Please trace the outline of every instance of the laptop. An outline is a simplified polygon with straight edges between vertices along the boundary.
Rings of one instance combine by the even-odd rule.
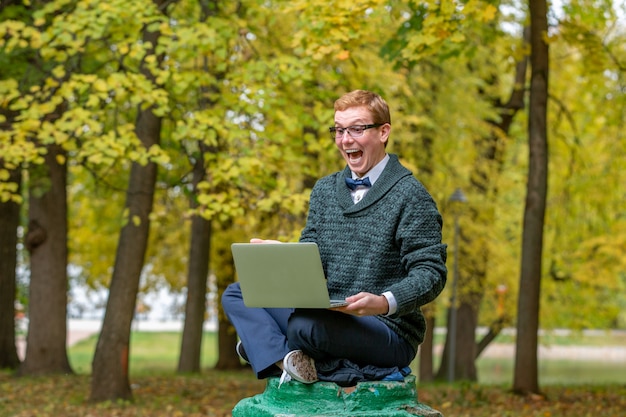
[[[348,305],[344,300],[330,300],[318,247],[316,243],[304,242],[300,243],[233,243],[231,246],[235,267],[241,287],[244,303],[248,307],[279,308],[328,308]]]

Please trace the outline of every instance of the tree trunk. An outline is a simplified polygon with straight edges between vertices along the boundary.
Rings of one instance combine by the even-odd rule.
[[[20,220],[20,204],[12,201],[0,202],[0,369],[17,369],[20,363],[16,347],[15,327],[16,273],[17,247],[17,232]],[[21,168],[9,170],[8,182],[19,184],[16,194],[20,194],[21,180]],[[0,162],[0,168],[4,165]]]
[[[179,373],[200,372],[201,362],[203,327],[206,311],[207,278],[209,273],[211,226],[211,222],[198,215],[194,215],[192,219],[186,307],[185,318],[178,367]],[[195,199],[198,194],[197,185],[206,178],[206,171],[204,154],[209,151],[209,146],[199,141],[199,151],[193,166],[193,190],[190,207],[196,208],[197,204]],[[206,23],[209,18],[216,15],[218,11],[218,0],[201,0],[199,3],[201,11],[201,22]],[[210,88],[204,87],[200,101],[200,108],[208,108],[213,105],[209,97]],[[205,56],[202,63],[203,68],[207,73],[212,71]]]
[[[30,173],[29,198],[29,225],[24,244],[30,253],[31,272],[29,290],[29,318],[26,353],[25,359],[20,368],[20,375],[62,374],[72,373],[66,350],[67,328],[67,262],[68,258],[67,241],[67,194],[66,190],[67,168],[65,163],[59,163],[58,158],[65,158],[65,152],[60,146],[52,145],[47,148],[44,165],[33,167]]]
[[[476,331],[478,314],[475,303],[462,302],[458,309],[457,332],[457,351],[455,355],[456,360],[455,367],[455,380],[477,381],[477,372],[475,363],[476,341]]]
[[[206,303],[207,281],[209,270],[209,260],[211,233],[211,222],[198,215],[192,217],[187,290],[186,311],[178,367],[178,373],[200,372],[203,329],[206,311]],[[198,207],[194,199],[197,194],[197,184],[205,178],[204,158],[200,155],[195,162],[193,176],[194,192],[192,196],[192,207]]]
[[[543,233],[547,191],[548,167],[547,121],[548,78],[549,74],[549,47],[545,40],[548,28],[547,21],[547,5],[545,0],[529,0],[531,31],[531,80],[528,131],[529,135],[529,169],[523,227],[522,254],[518,306],[518,315],[513,390],[519,393],[539,393],[537,348],[538,342],[542,249],[543,245]]]
[[[240,369],[242,366],[239,358],[235,350],[237,339],[236,331],[225,315],[220,303],[218,313],[218,324],[219,328],[218,339],[218,360],[215,369],[224,370]],[[216,252],[216,274],[218,277],[217,281],[218,301],[221,297],[228,284],[234,282],[234,269],[232,257],[229,246],[225,245],[218,248]]]
[[[475,364],[476,350],[475,333],[477,322],[477,310],[474,304],[462,301],[457,310],[456,333],[456,338],[454,358],[454,364],[450,364],[449,353],[450,347],[449,338],[447,337],[442,354],[441,363],[435,379],[442,381],[447,380],[449,373],[449,367],[454,366],[453,380],[477,381],[477,373]],[[451,307],[448,311],[448,322],[450,322]],[[452,331],[448,325],[448,332]]]
[[[153,162],[143,166],[137,163],[132,164],[126,200],[126,208],[128,212],[128,221],[121,231],[119,240],[106,310],[93,361],[93,369],[91,401],[126,399],[132,398],[128,376],[128,369],[131,326],[134,314],[137,294],[148,242],[150,221],[148,216],[152,210],[157,168]],[[137,133],[146,148],[159,143],[161,120],[149,110],[140,111],[137,123]]]
[[[223,317],[223,313],[219,315],[218,342],[218,348],[219,352],[218,361],[215,366],[215,369],[220,370],[232,370],[241,369],[243,366],[237,354],[235,349],[237,341],[237,337],[234,328],[230,322]]]
[[[153,207],[157,170],[156,163],[150,162],[144,165],[134,162],[131,168],[130,177],[126,197],[126,208],[128,221],[121,231],[118,243],[114,267],[106,310],[92,365],[91,401],[100,401],[124,399],[132,399],[132,394],[129,379],[130,332],[136,304],[136,300],[149,237],[150,220],[149,216]],[[160,136],[162,120],[153,113],[152,108],[144,109],[139,107],[136,125],[136,133],[146,151],[160,142]],[[150,43],[153,49],[149,53],[154,53],[160,33],[145,30],[143,40]],[[153,77],[145,67],[142,72],[146,77],[154,82]]]
[[[440,368],[437,374],[437,380],[449,379],[451,375],[454,381],[459,380],[477,381],[477,372],[475,364],[475,351],[476,347],[475,334],[478,318],[478,309],[483,298],[484,286],[484,281],[486,274],[487,252],[483,251],[479,256],[472,247],[472,235],[459,225],[458,219],[455,219],[455,234],[458,234],[458,239],[455,235],[454,244],[459,248],[454,248],[455,256],[459,256],[455,262],[455,268],[458,268],[458,289],[457,302],[449,307],[446,342]],[[450,334],[455,331],[456,340],[452,363],[450,363]],[[456,308],[456,324],[454,330],[451,318],[452,308]],[[471,209],[472,223],[477,222],[478,211]],[[450,366],[454,366],[454,372],[450,374]],[[455,209],[461,211],[461,206]]]

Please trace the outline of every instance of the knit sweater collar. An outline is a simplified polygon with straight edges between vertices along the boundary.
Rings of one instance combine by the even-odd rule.
[[[389,154],[390,159],[382,173],[378,179],[362,200],[355,205],[352,201],[349,188],[345,185],[345,178],[351,177],[351,171],[347,165],[336,177],[336,189],[337,199],[345,214],[358,213],[365,210],[379,200],[399,181],[404,177],[413,175],[410,171],[400,164],[398,156],[394,154]]]

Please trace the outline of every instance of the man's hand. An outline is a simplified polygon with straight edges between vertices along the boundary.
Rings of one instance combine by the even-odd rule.
[[[267,243],[283,243],[277,240],[265,239],[256,238],[252,238],[251,240],[250,238],[250,243],[258,243],[262,244]]]
[[[362,292],[346,298],[346,302],[350,303],[346,306],[333,308],[333,310],[357,316],[364,316],[383,315],[388,313],[389,309],[387,298],[382,295],[377,295],[365,292]]]

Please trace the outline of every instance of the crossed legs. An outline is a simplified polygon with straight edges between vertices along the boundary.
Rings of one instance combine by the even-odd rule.
[[[381,321],[374,317],[357,317],[326,309],[249,308],[244,305],[239,283],[234,283],[227,288],[222,297],[222,304],[229,319],[237,331],[253,369],[259,379],[280,374],[280,370],[277,366],[290,351],[301,350],[318,362],[339,358],[347,359],[355,363],[383,367],[397,366],[401,368],[409,365],[415,355],[413,348]]]

